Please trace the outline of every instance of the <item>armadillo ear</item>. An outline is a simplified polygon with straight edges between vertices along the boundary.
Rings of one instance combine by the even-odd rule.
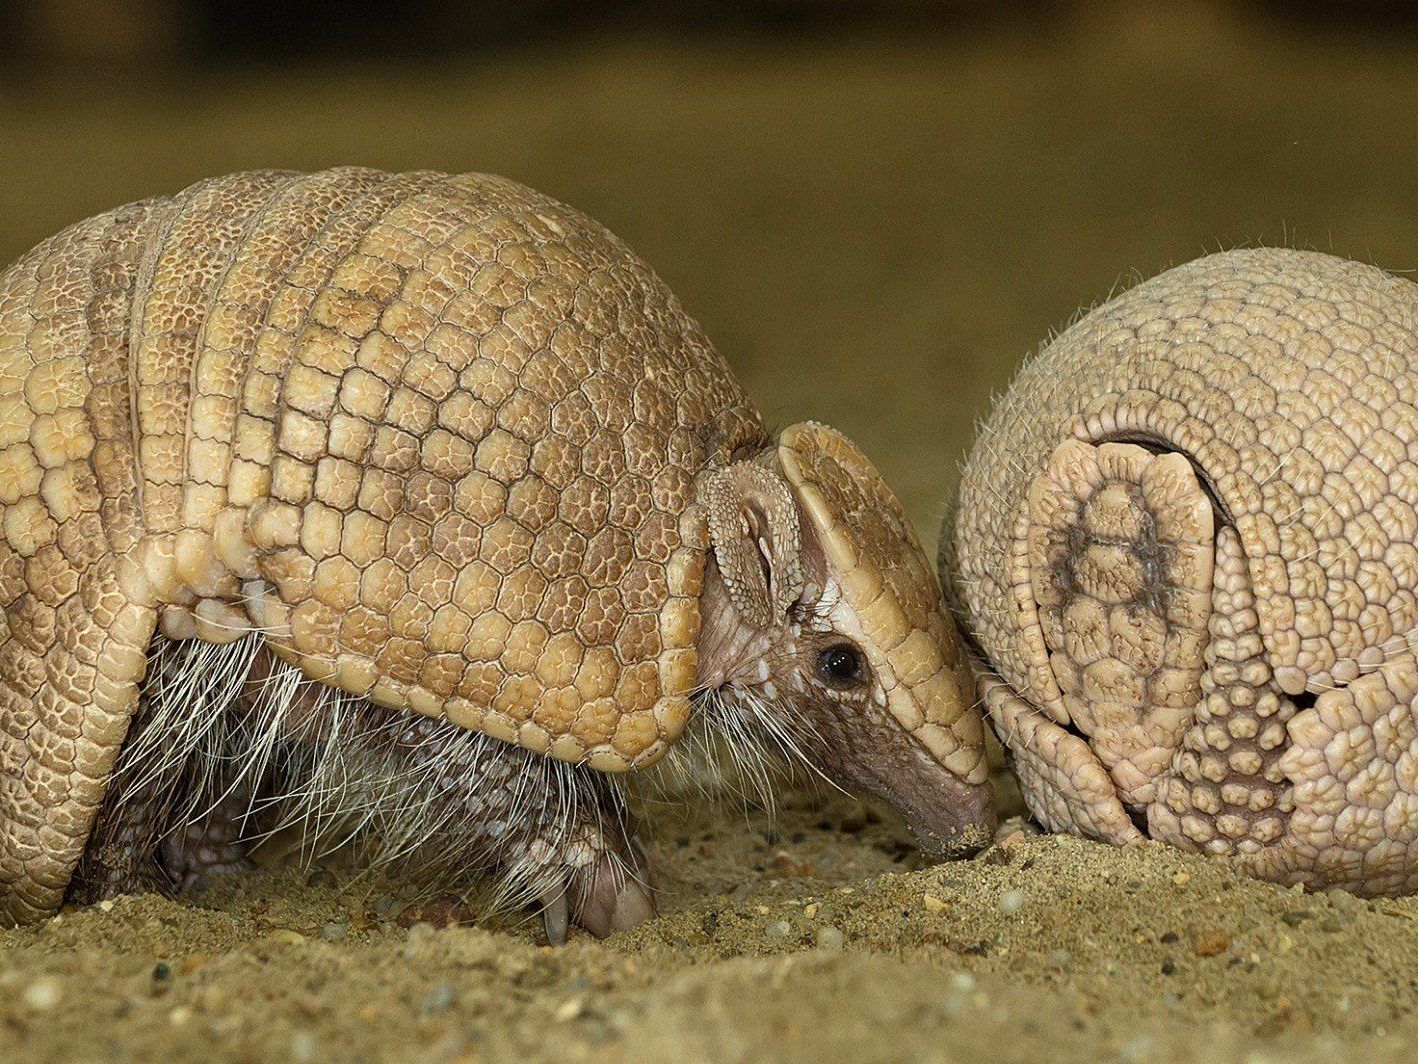
[[[799,514],[787,484],[775,472],[746,460],[712,473],[704,484],[711,538],[718,567],[736,610],[747,623],[763,629],[781,619],[803,591]]]

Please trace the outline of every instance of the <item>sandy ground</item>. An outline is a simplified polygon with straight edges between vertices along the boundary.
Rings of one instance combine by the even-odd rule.
[[[680,822],[661,818],[651,852],[660,875],[665,916],[601,943],[578,933],[561,949],[541,944],[537,921],[437,928],[389,913],[380,884],[342,890],[287,872],[253,873],[219,899],[179,902],[146,896],[64,914],[45,926],[0,936],[0,1058],[8,1060],[387,1060],[756,1061],[760,1060],[1149,1061],[1411,1060],[1417,1051],[1418,904],[1276,889],[1157,845],[1120,851],[1065,837],[1013,838],[969,862],[923,867],[894,818],[840,796],[826,803],[794,798],[776,821],[726,810]]]
[[[546,189],[600,217],[654,262],[706,326],[775,424],[810,415],[837,423],[878,460],[930,540],[972,427],[1026,350],[1120,280],[1223,246],[1268,241],[1318,247],[1404,269],[1418,264],[1413,40],[1385,37],[1311,38],[1192,7],[1150,5],[1066,19],[1026,35],[1010,29],[909,40],[609,42],[419,66],[204,73],[190,81],[143,72],[0,72],[0,260],[86,213],[233,168],[343,164],[497,170]],[[200,900],[130,898],[0,937],[0,1060],[589,1060],[946,1059],[963,1061],[1412,1059],[1418,1055],[1418,904],[1281,891],[1155,846],[1124,852],[1066,839],[1020,839],[968,863],[923,868],[897,822],[846,799],[789,798],[775,824],[756,812],[655,810],[652,848],[666,915],[628,935],[554,949],[539,944],[534,922],[440,929],[401,925],[378,883],[340,890],[338,876],[268,870]]]

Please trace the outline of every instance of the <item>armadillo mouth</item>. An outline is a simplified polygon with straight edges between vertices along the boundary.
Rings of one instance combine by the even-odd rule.
[[[886,799],[908,816],[926,848],[938,853],[952,851],[968,835],[968,847],[994,822],[981,718],[974,709],[960,640],[941,600],[935,575],[901,506],[869,460],[841,434],[824,426],[808,423],[786,429],[779,440],[778,459],[822,550],[841,594],[832,622],[864,650],[885,695],[887,711],[896,725],[914,740],[910,757],[888,749],[890,742],[855,751],[856,783]]]

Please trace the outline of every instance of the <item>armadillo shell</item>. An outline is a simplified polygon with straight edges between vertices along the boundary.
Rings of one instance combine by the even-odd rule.
[[[384,705],[446,718],[550,755],[614,771],[655,760],[684,727],[692,684],[707,533],[693,494],[696,475],[768,444],[760,420],[720,357],[657,276],[604,228],[549,198],[499,177],[342,169],[316,174],[240,173],[100,215],[47,240],[0,275],[0,588],[6,626],[0,633],[0,888],[12,919],[53,907],[82,846],[140,692],[147,646],[157,625],[168,635],[226,639],[258,626],[278,652],[315,678]]]

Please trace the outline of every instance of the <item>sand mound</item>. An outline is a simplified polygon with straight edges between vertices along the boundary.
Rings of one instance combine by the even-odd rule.
[[[725,811],[663,829],[654,847],[668,915],[603,944],[579,935],[564,949],[539,946],[536,920],[483,926],[402,926],[379,884],[331,887],[329,873],[256,872],[218,898],[177,901],[141,896],[64,914],[46,926],[0,935],[0,1059],[200,1059],[573,1060],[762,1060],[792,1058],[875,1060],[1333,1060],[1337,1054],[1398,1061],[1418,1052],[1418,904],[1278,889],[1156,845],[1126,852],[1067,838],[1015,838],[970,862],[922,868],[899,824],[845,798],[821,806],[802,798],[770,825],[766,817]]]

